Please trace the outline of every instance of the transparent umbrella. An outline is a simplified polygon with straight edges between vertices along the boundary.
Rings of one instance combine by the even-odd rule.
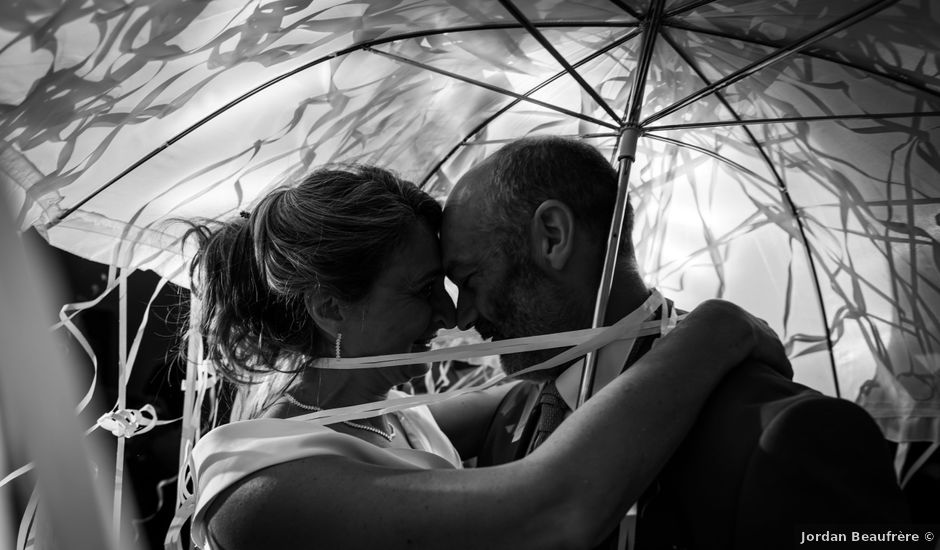
[[[0,174],[21,230],[35,226],[51,244],[87,258],[130,269],[151,269],[181,284],[186,255],[178,245],[183,229],[166,220],[189,216],[231,217],[276,186],[288,184],[317,165],[354,161],[388,166],[443,199],[464,170],[509,140],[530,134],[576,135],[615,157],[624,128],[639,139],[627,182],[637,215],[633,238],[646,280],[687,308],[708,297],[729,298],[769,321],[787,343],[798,381],[864,405],[891,440],[940,441],[940,153],[940,9],[930,0],[770,0],[542,0],[234,1],[32,0],[0,5]]]

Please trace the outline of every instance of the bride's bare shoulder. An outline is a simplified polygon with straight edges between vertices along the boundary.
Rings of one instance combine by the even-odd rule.
[[[299,521],[312,528],[323,516],[316,508],[321,505],[328,507],[337,488],[332,478],[356,467],[355,461],[342,456],[330,455],[316,455],[274,465],[252,473],[233,483],[219,494],[207,507],[204,519],[210,537],[218,547],[227,550],[243,550],[261,548],[279,548],[281,542],[290,546],[290,540],[277,540],[289,533],[297,533],[294,528]],[[297,498],[304,494],[320,494],[320,499]]]

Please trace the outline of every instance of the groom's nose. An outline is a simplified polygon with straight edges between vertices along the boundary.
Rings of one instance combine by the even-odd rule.
[[[473,327],[478,317],[478,312],[475,305],[473,296],[471,292],[464,290],[460,290],[458,295],[456,315],[457,325],[460,330],[467,330]]]

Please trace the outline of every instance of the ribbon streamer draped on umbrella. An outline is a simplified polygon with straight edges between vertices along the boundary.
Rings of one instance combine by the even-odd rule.
[[[270,188],[290,182],[315,165],[343,161],[369,162],[393,167],[443,198],[459,173],[507,140],[531,133],[579,135],[612,154],[646,35],[652,37],[644,94],[635,94],[641,135],[630,190],[638,212],[635,238],[640,264],[651,282],[689,306],[711,295],[730,298],[766,318],[787,340],[800,379],[822,390],[863,402],[893,439],[938,439],[937,367],[940,235],[937,135],[940,89],[937,8],[917,0],[770,3],[757,1],[666,1],[656,22],[645,2],[477,2],[470,7],[455,1],[352,3],[215,1],[195,4],[170,0],[157,3],[18,3],[3,8],[0,95],[9,108],[0,118],[0,163],[5,186],[17,200],[20,227],[37,226],[56,245],[92,259],[171,274],[185,261],[177,242],[184,228],[165,223],[171,217],[234,215]]]

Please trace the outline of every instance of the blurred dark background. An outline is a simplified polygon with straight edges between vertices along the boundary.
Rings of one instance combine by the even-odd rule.
[[[155,297],[127,386],[126,408],[137,409],[147,404],[153,405],[161,421],[181,418],[183,402],[182,383],[185,378],[185,364],[179,354],[184,329],[188,314],[188,291],[169,283]],[[164,537],[174,510],[181,425],[178,421],[127,439],[125,443],[124,514],[142,549],[162,549]],[[118,398],[118,291],[116,288],[98,304],[79,313],[73,320],[92,348],[98,360],[98,372],[93,399],[80,417],[81,426],[91,427],[101,415],[111,410]],[[45,264],[58,271],[61,288],[57,306],[93,300],[107,288],[108,266],[87,260],[51,247],[32,229],[22,235],[29,248],[40,253]],[[135,271],[128,279],[128,347],[131,344],[160,278],[151,271]],[[91,360],[75,339],[63,328],[55,332],[73,366],[80,369],[81,385],[76,391],[80,398],[92,384],[94,372]],[[116,445],[117,439],[109,431],[98,429],[88,436],[103,450],[109,463],[94,465],[98,479],[113,495]],[[15,509],[20,515],[24,510],[35,480],[30,475],[25,475],[0,491],[13,491]],[[20,525],[18,516],[12,525]]]

